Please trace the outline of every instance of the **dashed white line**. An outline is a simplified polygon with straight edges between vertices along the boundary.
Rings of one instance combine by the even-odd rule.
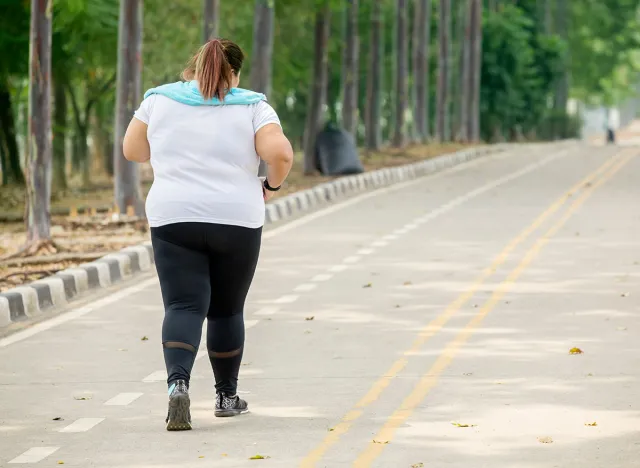
[[[347,265],[335,265],[331,267],[330,266],[329,271],[334,272],[340,272],[344,271],[348,268]]]
[[[167,379],[167,375],[166,370],[162,370],[160,371],[156,371],[152,373],[143,379],[143,382],[147,383],[148,382],[155,382],[162,381]]]
[[[366,248],[365,249],[361,249],[358,251],[357,252],[358,255],[368,255],[374,252],[374,249]]]
[[[388,245],[388,242],[386,241],[376,241],[371,244],[374,247],[383,247]]]
[[[298,295],[284,295],[274,301],[274,303],[279,304],[286,304],[295,302],[299,297]]]
[[[343,261],[343,263],[350,264],[352,264],[357,262],[361,259],[360,258],[359,256],[348,256],[350,257],[346,257]]]
[[[393,234],[389,234],[384,236],[383,239],[388,241],[392,240],[396,240],[398,237],[398,236]]]
[[[8,462],[10,464],[25,464],[36,463],[42,460],[57,451],[61,447],[32,447],[17,457]]]
[[[273,315],[274,314],[279,311],[279,307],[274,307],[270,306],[268,307],[264,307],[255,312],[254,315],[263,316]]]
[[[330,280],[333,276],[334,275],[328,274],[319,274],[315,276],[310,280],[313,281],[318,282],[322,282]]]
[[[143,395],[143,393],[120,393],[106,402],[105,401],[104,405],[109,406],[126,406],[128,405]]]
[[[303,292],[310,291],[316,288],[317,286],[316,284],[310,283],[304,283],[299,285],[293,290],[296,292]]]
[[[104,418],[80,418],[69,425],[59,430],[59,432],[66,433],[72,433],[85,432],[91,429],[106,419]]]
[[[413,230],[414,229],[418,227],[419,226],[415,223],[410,223],[405,226],[405,228]]]

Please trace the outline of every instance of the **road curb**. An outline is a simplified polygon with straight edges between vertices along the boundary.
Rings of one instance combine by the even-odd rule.
[[[106,255],[92,262],[61,271],[52,276],[0,293],[0,329],[56,309],[64,306],[92,290],[103,289],[126,280],[139,273],[150,270],[154,262],[153,251],[150,241]],[[381,169],[356,175],[341,177],[305,190],[293,193],[266,205],[265,224],[274,224],[308,212],[356,194],[373,190],[425,176],[472,160],[484,155],[503,151],[511,145],[505,144],[472,148],[407,165]]]

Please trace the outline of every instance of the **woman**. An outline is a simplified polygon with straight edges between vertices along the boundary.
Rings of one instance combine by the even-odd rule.
[[[238,88],[244,55],[239,46],[228,40],[213,39],[202,46],[183,73],[184,81],[149,90],[131,122],[124,138],[124,155],[129,161],[142,162],[150,160],[154,174],[154,181],[146,201],[146,210],[165,310],[162,332],[163,351],[168,375],[169,399],[167,430],[191,430],[189,390],[190,375],[199,346],[203,323],[207,317],[207,348],[216,383],[215,415],[221,417],[233,416],[248,412],[248,404],[237,396],[237,383],[244,345],[243,307],[258,261],[265,210],[264,204],[283,183],[292,165],[294,151],[282,131],[278,117],[263,95]],[[267,164],[267,175],[263,184],[257,176],[260,158]]]

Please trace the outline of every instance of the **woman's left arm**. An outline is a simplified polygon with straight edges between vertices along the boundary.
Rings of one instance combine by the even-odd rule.
[[[124,136],[123,145],[123,152],[126,159],[133,162],[143,163],[150,160],[150,148],[147,136],[148,125],[134,117],[131,121]]]

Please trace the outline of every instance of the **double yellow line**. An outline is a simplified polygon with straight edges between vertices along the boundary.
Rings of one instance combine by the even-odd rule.
[[[388,441],[394,436],[396,430],[411,414],[417,406],[437,383],[437,379],[448,366],[461,346],[469,339],[475,329],[506,293],[547,242],[566,222],[569,218],[597,188],[608,180],[626,164],[636,153],[629,149],[626,156],[611,158],[596,170],[572,187],[555,201],[526,228],[507,245],[493,261],[473,282],[470,287],[457,298],[437,317],[424,328],[411,346],[370,389],[367,393],[342,419],[317,447],[304,458],[300,465],[304,468],[315,467],[330,447],[336,443],[339,439],[363,413],[364,409],[377,400],[388,385],[406,366],[408,362],[407,356],[415,353],[450,320],[452,316],[472,298],[479,289],[507,259],[510,253],[521,244],[553,214],[565,205],[567,201],[582,190],[581,195],[574,200],[560,219],[544,234],[540,237],[518,265],[501,284],[459,335],[449,343],[433,365],[418,383],[414,389],[387,421],[374,439]],[[380,454],[386,445],[371,442],[354,463],[354,467],[368,467]]]

